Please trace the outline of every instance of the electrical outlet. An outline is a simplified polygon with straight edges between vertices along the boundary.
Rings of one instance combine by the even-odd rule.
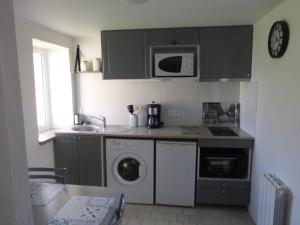
[[[168,110],[168,116],[171,117],[180,117],[181,115],[181,111],[179,110]]]

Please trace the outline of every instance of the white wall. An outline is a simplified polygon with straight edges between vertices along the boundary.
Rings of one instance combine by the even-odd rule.
[[[26,144],[28,163],[29,166],[44,166],[54,167],[53,146],[53,142],[43,145],[39,145],[38,140],[38,132],[36,114],[34,79],[33,64],[32,49],[32,38],[37,39],[55,44],[68,48],[72,51],[73,47],[71,38],[65,35],[58,33],[36,24],[30,22],[16,16],[15,21],[18,52],[19,65],[21,88],[25,126]]]
[[[0,177],[1,181],[0,192],[0,224],[15,225],[28,225],[32,224],[32,208],[29,195],[25,146],[24,122],[23,120],[21,98],[20,84],[17,63],[17,51],[15,33],[12,0],[0,0],[0,28],[1,32],[0,39],[0,113],[1,117],[0,122]]]
[[[84,114],[101,114],[107,117],[107,124],[119,124],[128,125],[128,112],[126,106],[130,104],[145,105],[153,101],[162,104],[162,120],[167,125],[197,125],[201,124],[202,106],[202,102],[207,101],[239,101],[239,83],[227,82],[229,83],[197,83],[195,78],[171,79],[166,79],[161,81],[139,80],[102,80],[101,74],[89,74],[85,74],[77,75],[77,91],[78,95],[77,108],[82,107]],[[75,40],[75,44],[80,44],[82,60],[91,60],[96,57],[101,57],[100,34],[99,37],[83,38]],[[168,117],[168,110],[181,110],[181,117]],[[145,124],[145,113],[139,114],[139,125],[142,126]]]
[[[299,15],[300,4],[300,0],[286,0],[280,5],[261,20],[254,26],[253,81],[258,83],[258,96],[257,115],[255,145],[252,175],[252,192],[251,197],[250,212],[257,222],[259,206],[259,196],[261,189],[262,174],[268,172],[275,173],[289,187],[291,192],[289,201],[288,220],[287,225],[298,225],[300,221],[300,175],[299,177],[300,166],[299,162],[300,156],[300,106],[299,102],[300,90],[300,71],[299,66],[300,60],[299,56],[300,48],[299,42],[300,38],[300,13]],[[290,29],[290,42],[286,53],[281,59],[271,59],[267,50],[267,42],[269,29],[275,21],[284,19],[289,23]],[[241,86],[241,99],[246,99],[247,85]],[[247,129],[248,125],[243,127]]]
[[[252,82],[241,82],[240,85],[240,95],[241,111],[240,115],[241,115],[240,121],[241,123],[241,127],[246,130],[250,135],[255,136],[256,134],[256,128],[257,108],[257,101],[259,84],[255,81],[250,81]]]

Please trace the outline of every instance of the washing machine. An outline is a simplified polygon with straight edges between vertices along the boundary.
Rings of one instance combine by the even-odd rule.
[[[122,191],[125,195],[125,202],[131,203],[154,204],[154,141],[152,140],[121,139],[106,138],[106,164],[107,186]]]

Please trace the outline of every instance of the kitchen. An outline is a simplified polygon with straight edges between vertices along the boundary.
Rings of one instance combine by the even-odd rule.
[[[184,78],[172,78],[132,80],[128,79],[114,80],[102,79],[102,73],[89,73],[71,74],[71,78],[73,93],[65,98],[72,99],[73,104],[67,106],[69,114],[67,121],[71,127],[73,123],[73,113],[82,113],[89,116],[105,116],[108,125],[128,126],[128,114],[127,105],[133,104],[145,107],[153,101],[161,105],[161,120],[166,128],[153,129],[139,128],[149,132],[151,137],[155,139],[168,139],[173,135],[181,135],[183,131],[170,128],[171,136],[159,136],[159,130],[171,127],[199,126],[202,122],[202,116],[203,102],[222,102],[240,103],[240,125],[242,129],[255,139],[251,165],[251,190],[249,211],[252,218],[258,225],[259,203],[263,173],[274,173],[283,181],[290,190],[288,205],[287,224],[297,224],[299,217],[295,211],[299,205],[298,191],[300,182],[294,171],[300,170],[295,158],[300,155],[297,149],[299,131],[298,106],[292,102],[292,98],[299,95],[299,79],[297,67],[298,58],[296,54],[298,48],[295,43],[299,34],[296,28],[299,22],[296,10],[299,4],[296,0],[285,0],[281,4],[270,1],[267,8],[262,2],[255,18],[250,24],[244,17],[224,23],[220,22],[188,22],[184,24],[179,18],[175,24],[169,24],[163,20],[159,23],[161,28],[178,27],[203,27],[213,24],[214,26],[229,25],[253,24],[253,40],[251,81],[221,82],[199,82],[198,77]],[[42,26],[27,20],[36,21],[37,14],[33,13],[29,16],[30,9],[26,8],[23,4],[15,0],[16,28],[22,102],[22,110],[24,114],[24,121],[28,166],[35,167],[40,166],[55,167],[53,142],[48,142],[39,146],[38,137],[38,129],[36,124],[35,98],[34,81],[31,55],[32,51],[32,38],[55,44],[70,49],[70,62],[75,61],[76,45],[80,45],[82,59],[91,61],[95,58],[105,59],[102,53],[99,27],[94,36],[86,25],[81,28],[88,37],[79,37],[61,34],[67,27],[63,27],[59,24],[48,24],[48,29],[46,21],[41,20]],[[269,32],[273,23],[279,20],[285,20],[289,23],[290,33],[289,45],[285,54],[280,58],[274,59],[269,56],[267,45]],[[133,22],[125,21],[123,26],[109,27],[105,30],[136,28],[148,29],[158,26],[147,24],[129,25]],[[146,121],[146,109],[138,114],[138,126],[144,125]],[[144,4],[129,6],[121,6],[142,10],[148,10],[150,0]],[[200,145],[199,134],[194,133],[189,136]],[[245,2],[243,12],[247,11]],[[105,174],[101,174],[104,183]],[[115,3],[119,8],[122,3]],[[53,7],[45,3],[45,7]],[[57,13],[57,21],[61,15]],[[115,137],[111,132],[108,136]],[[73,62],[70,70],[73,72]],[[42,8],[42,4],[37,6]]]

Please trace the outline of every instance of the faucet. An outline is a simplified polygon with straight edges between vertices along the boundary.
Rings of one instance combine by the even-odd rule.
[[[90,118],[96,119],[103,122],[103,127],[106,128],[106,118],[104,116],[100,115],[98,117],[94,116],[90,116]]]

